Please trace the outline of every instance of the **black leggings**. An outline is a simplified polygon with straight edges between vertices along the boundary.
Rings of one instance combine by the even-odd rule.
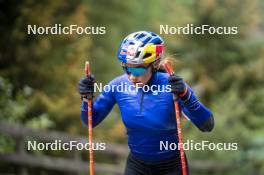
[[[182,175],[181,161],[179,156],[170,158],[168,160],[153,164],[147,164],[140,160],[135,156],[131,153],[130,153],[127,159],[127,161],[124,175]],[[187,174],[188,175],[189,175],[189,172],[187,159],[186,158]]]

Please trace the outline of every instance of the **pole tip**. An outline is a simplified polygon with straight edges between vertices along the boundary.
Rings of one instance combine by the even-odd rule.
[[[89,61],[86,61],[85,64],[85,74],[87,78],[89,74]]]
[[[162,63],[166,70],[170,75],[174,74],[173,68],[172,67],[172,63],[169,59],[165,59],[165,61],[164,59]]]

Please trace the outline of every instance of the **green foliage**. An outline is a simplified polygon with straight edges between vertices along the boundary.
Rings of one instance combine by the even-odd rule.
[[[41,129],[46,129],[52,126],[53,126],[53,122],[50,120],[48,114],[44,113],[38,116],[28,116],[29,109],[28,100],[32,95],[32,89],[26,85],[21,91],[17,91],[15,95],[13,89],[12,84],[11,84],[6,80],[1,77],[0,78],[0,121],[2,121],[12,123],[23,123],[30,128]],[[0,138],[0,152],[11,152],[15,150],[16,145],[15,140],[1,133]]]

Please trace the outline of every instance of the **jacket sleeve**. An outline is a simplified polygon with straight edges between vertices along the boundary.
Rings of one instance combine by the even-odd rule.
[[[109,113],[112,109],[114,105],[116,102],[114,94],[114,92],[110,90],[111,91],[105,91],[100,94],[93,103],[92,117],[93,127],[97,126]],[[87,112],[87,100],[83,100],[82,102],[81,111],[81,119],[83,122],[83,123],[87,125],[88,121]]]
[[[187,85],[188,91],[188,93],[184,97],[179,100],[180,105],[185,115],[202,131],[208,132],[212,130],[214,126],[214,120],[212,112],[206,107],[201,103],[195,95],[192,89]]]

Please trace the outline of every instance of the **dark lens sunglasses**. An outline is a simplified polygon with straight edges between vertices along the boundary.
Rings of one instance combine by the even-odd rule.
[[[122,66],[123,69],[125,73],[129,75],[132,74],[134,76],[141,76],[145,74],[147,70],[150,66],[149,64],[147,67],[130,67],[123,65],[125,66]]]

